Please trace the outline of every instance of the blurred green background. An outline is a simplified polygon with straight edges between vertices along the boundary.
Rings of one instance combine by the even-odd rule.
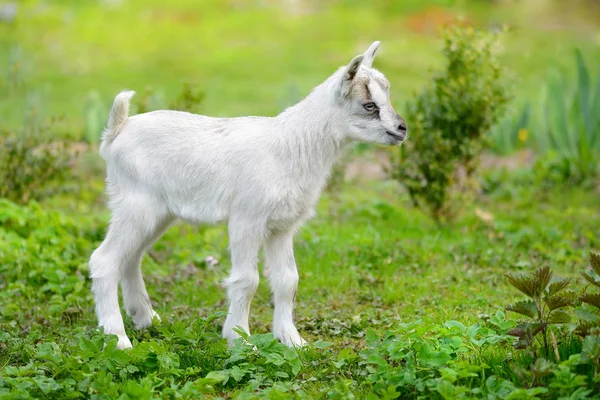
[[[413,91],[425,82],[432,68],[439,68],[441,63],[439,27],[461,18],[475,27],[499,29],[505,24],[510,30],[502,39],[504,63],[513,71],[518,100],[535,101],[550,70],[555,69],[564,73],[574,71],[573,52],[575,46],[580,47],[592,66],[600,57],[599,5],[596,1],[509,0],[505,1],[471,0],[392,1],[320,0],[98,0],[10,1],[2,0],[0,28],[0,72],[7,78],[0,80],[0,114],[4,126],[16,127],[22,124],[28,102],[35,103],[44,115],[67,117],[65,133],[76,134],[83,129],[86,105],[96,96],[107,109],[117,92],[126,88],[142,93],[150,89],[159,104],[173,98],[184,82],[191,82],[202,88],[206,96],[202,106],[202,113],[215,116],[273,115],[305,95],[338,67],[366,48],[374,40],[382,40],[382,46],[375,65],[387,75],[392,84],[392,100],[400,110]]]

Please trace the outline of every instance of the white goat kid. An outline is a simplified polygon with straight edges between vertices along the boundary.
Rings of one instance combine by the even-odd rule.
[[[293,310],[298,281],[298,274],[293,251],[293,236],[302,223],[311,215],[333,166],[345,144],[353,140],[391,145],[400,144],[406,137],[406,124],[389,103],[389,83],[383,74],[371,67],[379,42],[374,42],[365,53],[356,57],[318,86],[303,100],[275,117],[214,118],[176,111],[156,111],[128,117],[129,103],[134,91],[122,92],[116,96],[103,137],[100,153],[107,163],[107,190],[112,217],[105,241],[91,254],[90,265],[98,322],[106,334],[117,334],[119,349],[133,346],[126,334],[118,300],[118,283],[122,286],[124,307],[138,329],[149,326],[155,316],[141,273],[141,259],[146,249],[177,219],[192,223],[228,223],[232,268],[225,282],[230,304],[222,335],[231,343],[238,335],[232,330],[238,326],[247,332],[250,304],[259,283],[258,251],[263,246],[275,306],[273,328],[274,336],[288,346],[300,346],[304,344],[293,321]]]

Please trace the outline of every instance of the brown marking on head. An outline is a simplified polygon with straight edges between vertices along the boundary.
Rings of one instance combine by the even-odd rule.
[[[365,76],[361,76],[354,79],[352,84],[351,91],[354,97],[359,99],[364,102],[372,101],[373,97],[369,88],[369,77]]]

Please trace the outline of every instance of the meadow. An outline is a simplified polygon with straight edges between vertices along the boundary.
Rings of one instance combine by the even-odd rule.
[[[162,398],[252,399],[323,398],[334,399],[459,398],[512,399],[583,399],[600,397],[600,263],[589,255],[600,251],[599,136],[600,94],[597,8],[584,1],[566,9],[560,2],[416,1],[171,1],[20,1],[13,21],[0,21],[0,132],[2,136],[0,207],[0,399],[48,398],[139,399]],[[116,350],[116,339],[97,330],[87,264],[91,253],[102,241],[110,218],[103,193],[104,164],[97,151],[98,139],[114,95],[125,87],[137,91],[133,112],[159,108],[183,108],[213,116],[273,115],[297,100],[376,39],[383,42],[375,64],[392,83],[391,99],[402,116],[414,96],[444,64],[440,27],[458,18],[479,29],[506,32],[500,37],[500,61],[511,73],[508,83],[514,93],[502,120],[491,129],[476,176],[477,188],[452,222],[436,221],[414,201],[392,170],[403,167],[399,150],[363,145],[352,147],[335,172],[316,213],[297,235],[295,245],[300,281],[295,312],[297,326],[308,346],[288,350],[270,335],[273,306],[265,276],[253,301],[250,324],[252,334],[229,349],[220,334],[227,306],[222,282],[230,268],[226,227],[175,225],[149,250],[142,263],[150,298],[163,320],[145,331],[136,331],[128,318],[125,324],[134,349]],[[582,101],[560,108],[557,86],[565,102],[583,92],[590,92],[589,110]],[[556,126],[579,127],[555,133],[542,121],[546,115]],[[529,282],[535,290],[512,285],[506,275]],[[521,123],[521,105],[532,104],[532,116]],[[554,279],[542,282],[543,265],[552,268]],[[551,83],[555,75],[565,77],[564,86]],[[575,48],[579,48],[585,64],[577,63]],[[555,137],[567,137],[564,147]]]

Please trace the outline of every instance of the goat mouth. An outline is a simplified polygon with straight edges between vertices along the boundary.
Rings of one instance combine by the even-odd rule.
[[[399,141],[403,141],[404,140],[406,136],[405,134],[401,136],[399,135],[386,130],[386,134],[387,134],[395,139]]]

